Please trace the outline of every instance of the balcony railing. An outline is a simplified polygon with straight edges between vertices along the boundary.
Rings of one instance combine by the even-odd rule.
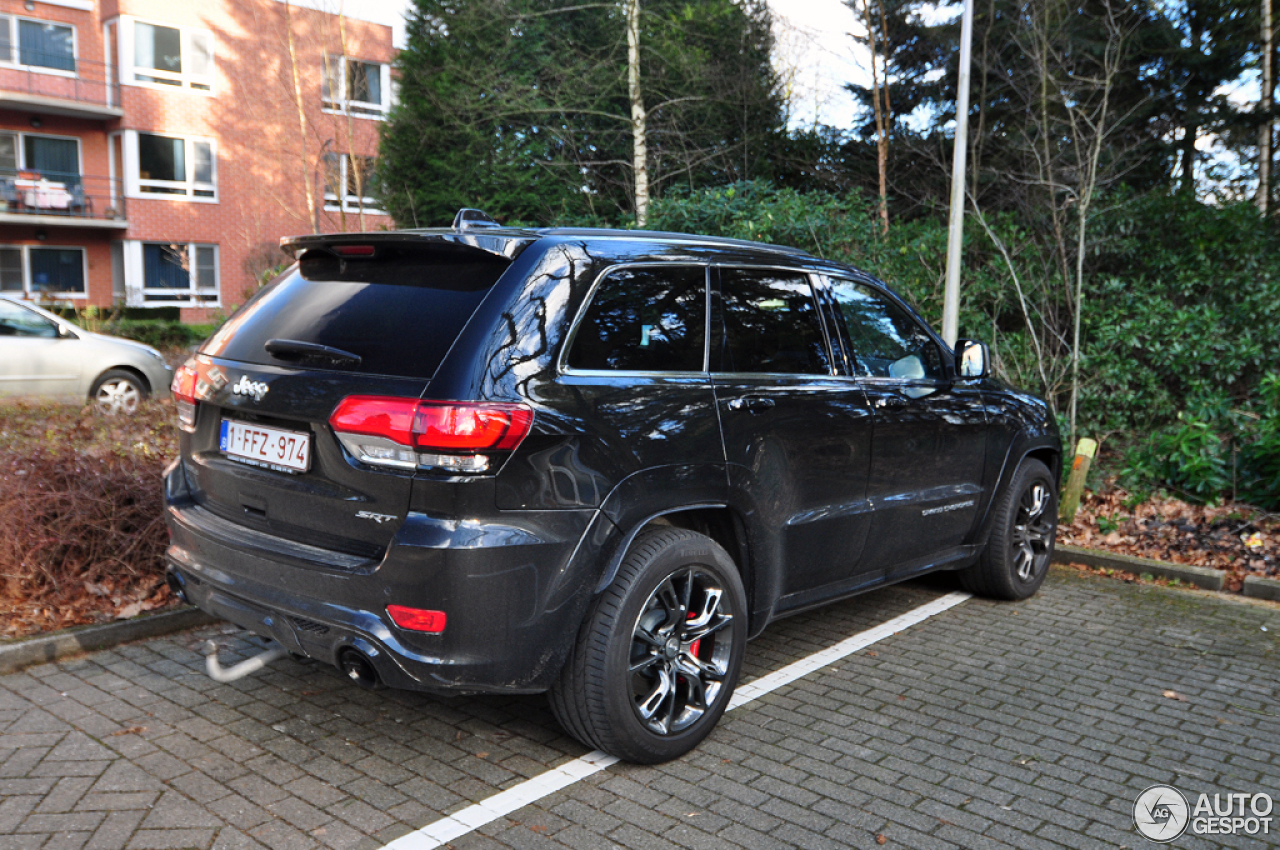
[[[0,66],[0,106],[52,114],[89,115],[107,117],[121,115],[119,80],[108,81],[108,65],[102,62],[64,57],[51,58],[45,61],[27,56],[27,61],[40,63],[35,65]]]
[[[13,223],[21,219],[46,225],[106,227],[127,227],[124,199],[119,180],[103,177],[51,171],[42,172],[23,171],[0,173],[0,222]]]

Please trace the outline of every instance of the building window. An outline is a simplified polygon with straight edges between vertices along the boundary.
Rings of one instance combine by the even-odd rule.
[[[75,45],[75,29],[69,25],[4,16],[0,16],[0,62],[11,63],[72,73],[76,72]]]
[[[191,243],[142,243],[143,274],[143,301],[149,304],[195,303],[213,303],[218,301],[218,275],[217,246]]]
[[[83,248],[20,246],[0,247],[0,291],[30,297],[84,297],[86,292],[85,252]]]
[[[22,172],[30,172],[30,178],[62,182],[71,185],[81,183],[79,140],[73,137],[59,137],[34,134],[0,132],[0,176],[12,177]]]
[[[325,169],[325,209],[329,211],[360,212],[376,214],[385,214],[373,192],[376,160],[373,156],[327,153],[324,157]]]
[[[212,91],[213,63],[213,34],[205,30],[126,20],[126,25],[122,30],[132,41],[132,73],[123,75],[126,82],[130,82],[204,91]]]
[[[323,109],[367,117],[383,117],[390,108],[390,85],[389,66],[379,63],[367,62],[345,57],[325,54],[322,76],[322,105]]]
[[[137,192],[143,195],[171,195],[216,200],[216,160],[212,141],[137,132]]]

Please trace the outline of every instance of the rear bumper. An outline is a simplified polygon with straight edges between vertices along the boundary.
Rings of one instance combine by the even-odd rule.
[[[172,537],[166,560],[189,601],[207,612],[275,641],[291,651],[336,665],[350,649],[367,657],[381,680],[392,687],[439,692],[539,692],[552,684],[577,633],[601,566],[587,551],[592,523],[609,523],[593,511],[531,511],[480,520],[456,520],[411,513],[382,560],[376,563],[261,534],[221,518],[187,500],[170,499],[165,516]],[[447,612],[446,631],[436,635],[404,631],[393,624],[384,610],[389,603]]]

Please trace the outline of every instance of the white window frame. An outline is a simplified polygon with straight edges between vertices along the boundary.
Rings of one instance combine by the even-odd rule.
[[[78,31],[75,25],[61,21],[42,19],[13,14],[4,14],[0,17],[10,21],[10,40],[12,56],[9,60],[0,59],[0,67],[9,68],[18,68],[27,71],[71,78],[77,78],[80,58],[79,54]],[[72,61],[77,69],[71,71],[38,65],[26,65],[21,62],[21,48],[19,30],[19,21],[25,21],[47,25],[53,25],[70,29],[72,34]]]
[[[21,259],[23,288],[21,292],[10,290],[0,290],[0,294],[17,295],[26,300],[41,302],[54,302],[66,300],[80,301],[88,298],[89,273],[87,249],[81,246],[67,245],[22,245],[0,244],[0,249],[18,249],[21,253]],[[79,251],[81,255],[82,278],[85,290],[78,292],[33,290],[31,275],[30,250],[72,250]]]
[[[374,120],[384,120],[393,103],[391,67],[389,63],[325,53],[322,60],[324,64],[321,69],[321,111],[327,114],[346,115]],[[357,101],[349,99],[347,89],[348,74],[347,67],[348,63],[376,65],[379,69],[380,87],[380,102]],[[335,93],[331,91],[327,99],[324,95],[325,78],[329,70],[336,67],[338,74],[339,91]]]
[[[370,196],[360,198],[347,192],[350,154],[326,154],[326,156],[338,157],[339,165],[339,181],[343,190],[341,200],[338,194],[330,191],[328,179],[327,164],[325,164],[324,201],[324,210],[331,212],[362,213],[376,215],[388,215],[379,205],[377,199]]]
[[[221,265],[220,246],[214,243],[148,239],[144,240],[124,240],[122,253],[124,277],[126,285],[126,305],[132,307],[203,307],[216,308],[221,306]],[[144,245],[184,246],[193,262],[196,248],[212,248],[214,280],[213,287],[197,288],[195,269],[189,269],[189,288],[185,290],[166,288],[147,288],[146,283],[146,270],[144,258]],[[176,296],[185,293],[188,297],[183,300],[147,300],[148,295]],[[207,301],[196,297],[199,293],[211,296]]]
[[[122,14],[114,21],[118,23],[116,45],[119,54],[117,64],[121,83],[161,91],[185,91],[210,96],[216,93],[216,73],[217,57],[216,44],[211,30]],[[208,75],[199,75],[187,70],[180,72],[172,72],[135,66],[136,24],[141,24],[178,30],[180,34],[180,46],[184,60],[188,55],[194,34],[202,34],[208,41],[210,66]],[[172,80],[176,85],[152,81],[146,77]]]
[[[49,133],[27,132],[19,130],[6,130],[0,130],[2,135],[12,135],[16,137],[16,151],[17,171],[30,170],[25,160],[25,138],[29,136],[75,141],[77,148],[77,172],[81,179],[85,178],[83,163],[83,147],[81,137]]]
[[[3,14],[0,18],[9,19],[9,49],[13,51],[13,57],[7,60],[0,58],[0,68],[19,68],[37,74],[51,74],[55,77],[63,77],[76,78],[79,67],[79,32],[76,28],[76,24],[68,23],[63,20],[47,20],[43,18],[29,18],[25,15]],[[27,20],[32,23],[45,24],[52,24],[56,27],[66,27],[72,31],[72,64],[76,66],[76,70],[64,70],[60,68],[48,68],[43,65],[22,65],[22,38],[18,34],[18,20]]]
[[[149,132],[125,129],[123,136],[123,147],[125,194],[127,198],[180,201],[200,203],[219,203],[218,178],[218,152],[216,140],[212,138],[159,131]],[[141,177],[139,135],[151,135],[184,141],[184,161],[187,166],[187,179],[180,181],[161,180]],[[208,183],[193,180],[194,166],[193,143],[207,143],[210,147],[212,181]],[[148,192],[147,188],[177,189],[179,192]],[[199,196],[195,194],[196,190],[213,192],[208,196]]]

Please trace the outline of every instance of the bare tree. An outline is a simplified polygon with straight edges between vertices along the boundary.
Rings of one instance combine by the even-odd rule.
[[[1078,51],[1072,36],[1077,7],[1062,0],[1027,0],[1019,5],[1014,39],[1030,73],[1004,75],[1011,96],[1020,102],[1027,119],[1003,155],[998,175],[1006,185],[1005,200],[1015,196],[1027,222],[1038,222],[1052,264],[1037,281],[1018,276],[1009,248],[980,208],[976,191],[969,190],[978,222],[1002,256],[1018,299],[1016,308],[1025,327],[1035,376],[1051,399],[1065,392],[1071,440],[1075,438],[1081,382],[1082,319],[1086,290],[1089,227],[1096,216],[1099,194],[1125,174],[1125,144],[1118,135],[1128,116],[1117,113],[1113,97],[1136,24],[1125,12],[1122,0],[1105,0],[1097,8],[1097,27],[1103,38],[1096,51]]]

